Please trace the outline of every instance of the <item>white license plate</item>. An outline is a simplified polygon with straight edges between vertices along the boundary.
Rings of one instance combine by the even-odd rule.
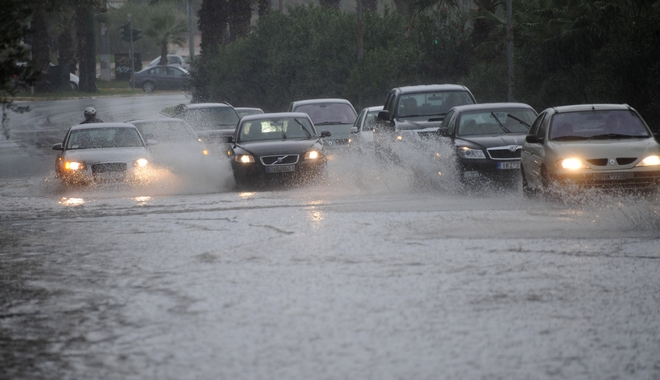
[[[266,173],[277,173],[294,172],[295,170],[295,165],[281,165],[277,166],[270,166],[266,167]]]
[[[601,174],[600,177],[601,180],[622,180],[626,178],[627,177],[626,173],[608,173],[604,174]]]
[[[498,169],[506,170],[509,169],[520,169],[520,162],[518,161],[514,161],[510,162],[498,162]]]

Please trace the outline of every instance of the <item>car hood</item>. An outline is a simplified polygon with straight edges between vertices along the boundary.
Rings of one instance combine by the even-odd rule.
[[[445,116],[433,115],[429,116],[410,118],[396,118],[396,130],[422,130],[437,131],[441,124]]]
[[[331,131],[331,136],[324,139],[331,140],[335,140],[348,139],[350,135],[351,127],[354,125],[352,124],[316,124],[315,126],[316,130],[320,132],[323,131]]]
[[[660,146],[654,138],[646,138],[642,139],[601,140],[573,141],[560,141],[562,142],[550,141],[547,146],[555,151],[558,157],[577,156],[587,159],[596,158],[640,157],[649,154],[658,154],[660,151]]]
[[[64,155],[66,160],[70,160],[86,162],[97,162],[101,163],[112,162],[125,162],[129,163],[141,158],[150,158],[150,155],[146,148],[142,147],[127,147],[123,148],[105,148],[87,149],[67,150]]]
[[[457,137],[455,141],[455,145],[460,145],[461,142],[466,142],[475,144],[485,148],[504,146],[516,145],[521,146],[525,140],[526,134],[506,134],[504,135],[489,135]]]
[[[317,140],[278,140],[274,141],[266,141],[248,142],[237,144],[237,146],[255,155],[259,156],[275,154],[295,153],[300,154],[304,153],[316,144],[320,145]]]

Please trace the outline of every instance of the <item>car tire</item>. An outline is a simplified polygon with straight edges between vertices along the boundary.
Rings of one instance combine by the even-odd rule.
[[[149,93],[153,92],[155,87],[153,83],[153,82],[148,81],[144,83],[142,87],[144,91],[144,92]]]
[[[70,84],[70,86],[71,90],[75,92],[78,91],[78,86],[75,82],[71,81]]]
[[[535,195],[536,193],[529,185],[523,168],[521,164],[521,171],[522,185],[523,195],[527,197],[531,197]]]

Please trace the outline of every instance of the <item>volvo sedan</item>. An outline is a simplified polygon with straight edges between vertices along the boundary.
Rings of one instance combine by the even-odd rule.
[[[301,112],[286,112],[244,116],[240,121],[235,131],[234,136],[229,139],[231,145],[227,153],[229,157],[235,180],[239,187],[272,181],[293,180],[309,181],[318,177],[324,172],[326,164],[325,150],[322,139],[331,135],[329,131],[318,133],[308,115]]]

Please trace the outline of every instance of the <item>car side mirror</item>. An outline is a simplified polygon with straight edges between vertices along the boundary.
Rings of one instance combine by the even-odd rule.
[[[57,143],[52,146],[52,150],[58,150],[62,151],[63,149],[62,143]]]
[[[526,142],[536,144],[541,144],[543,141],[544,140],[536,135],[527,135],[525,139]]]
[[[229,136],[226,138],[226,142],[230,144],[231,144],[235,143],[234,136]]]
[[[330,137],[332,135],[330,131],[326,130],[325,130],[321,132],[320,137]]]
[[[356,127],[351,127],[351,128],[350,132],[353,133],[358,133],[358,128]]]
[[[448,128],[439,128],[438,130],[438,134],[443,137],[450,137],[451,135],[451,134]]]
[[[390,114],[388,110],[381,110],[383,111],[379,111],[377,115],[377,119],[383,121],[390,121],[391,119]]]

